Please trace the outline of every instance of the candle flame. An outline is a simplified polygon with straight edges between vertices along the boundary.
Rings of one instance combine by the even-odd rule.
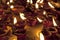
[[[41,32],[40,35],[40,40],[44,40],[44,36]]]
[[[28,3],[31,1],[27,0]]]
[[[30,0],[31,5],[33,2],[34,1]]]
[[[13,9],[14,7],[15,6],[11,5],[10,8]]]
[[[20,13],[20,16],[22,20],[23,20],[27,19],[25,18],[23,13]]]
[[[48,4],[51,8],[55,8],[49,1]]]
[[[46,15],[46,11],[43,11],[43,15]]]
[[[39,1],[41,0],[37,0],[37,3],[41,2]]]
[[[55,20],[54,19],[53,17],[53,25],[56,26],[57,26],[57,24]]]
[[[37,4],[36,2],[35,6],[38,10],[39,7],[38,2]]]
[[[18,23],[17,22],[17,20],[15,16],[14,18],[14,24]]]
[[[9,2],[6,3],[9,5]]]
[[[14,0],[10,0],[10,3],[14,2],[12,1]]]
[[[37,17],[37,19],[39,22],[43,22],[43,20],[42,20]]]

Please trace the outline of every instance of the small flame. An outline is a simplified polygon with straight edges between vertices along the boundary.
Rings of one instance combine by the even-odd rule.
[[[9,5],[9,2],[6,3]]]
[[[53,17],[53,25],[56,26],[57,26],[57,24],[54,19]]]
[[[22,20],[23,20],[27,19],[25,18],[23,13],[20,13],[20,16]]]
[[[41,0],[37,0],[37,3],[41,2],[39,1]]]
[[[18,23],[17,22],[17,20],[15,16],[14,18],[14,24]]]
[[[42,20],[37,17],[37,19],[39,22],[43,22],[43,20]]]
[[[46,15],[46,11],[43,11],[43,15]]]
[[[11,5],[10,8],[13,9],[14,7],[15,6]]]
[[[37,4],[36,2],[35,6],[38,10],[39,7],[38,2]]]
[[[51,8],[55,8],[49,1],[48,4]]]
[[[30,0],[31,5],[33,2],[34,1]]]
[[[44,40],[44,36],[41,32],[40,35],[40,40]]]
[[[10,3],[14,2],[12,1],[14,0],[10,0]]]
[[[27,0],[28,3],[31,1]]]
[[[40,0],[40,3],[43,3],[44,0]]]

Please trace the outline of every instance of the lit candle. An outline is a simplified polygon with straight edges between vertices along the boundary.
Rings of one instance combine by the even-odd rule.
[[[39,7],[38,3],[36,3],[35,6],[36,9],[40,8]]]
[[[33,2],[34,1],[30,0],[31,5]]]
[[[46,15],[46,11],[43,11],[43,15]]]
[[[14,0],[10,0],[10,3],[14,2],[12,1]]]
[[[11,5],[10,8],[13,9],[14,7],[15,6]]]
[[[27,3],[31,2],[29,1],[31,0],[27,0]]]
[[[7,5],[9,5],[9,2],[7,2]]]

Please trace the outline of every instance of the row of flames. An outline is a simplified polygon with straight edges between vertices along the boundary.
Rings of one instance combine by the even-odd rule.
[[[39,7],[39,4],[37,3],[43,3],[44,0],[37,0],[36,4],[35,2],[35,6],[38,10]],[[28,18],[24,17],[24,13],[20,13],[20,17],[22,20],[26,20]],[[44,40],[44,36],[41,32],[40,34],[39,37],[40,35],[40,40]],[[18,23],[17,22],[17,18],[15,16],[14,18],[14,24]],[[53,25],[56,26],[57,26],[56,22],[55,22],[54,18],[52,18],[53,22]],[[48,4],[51,8],[55,8],[54,7],[49,1]],[[37,16],[37,20],[40,22],[43,22],[43,20],[38,17]],[[29,3],[33,4],[33,1],[31,0],[27,0],[27,3]],[[11,1],[6,3],[9,5],[9,3],[12,3],[13,1],[14,0],[9,0]],[[12,5],[9,7],[12,9],[15,7]],[[45,16],[46,12],[46,11],[44,11],[43,13]],[[11,39],[14,40],[15,40],[15,39]],[[16,40],[17,40],[18,39],[16,39]]]

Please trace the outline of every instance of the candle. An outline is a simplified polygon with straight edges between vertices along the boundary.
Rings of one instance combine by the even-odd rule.
[[[15,6],[11,5],[10,8],[13,9],[14,7]]]
[[[34,1],[30,0],[31,5],[33,2]]]
[[[27,3],[31,2],[29,1],[31,0],[27,0]]]
[[[14,2],[12,1],[14,0],[10,0],[10,3]]]

